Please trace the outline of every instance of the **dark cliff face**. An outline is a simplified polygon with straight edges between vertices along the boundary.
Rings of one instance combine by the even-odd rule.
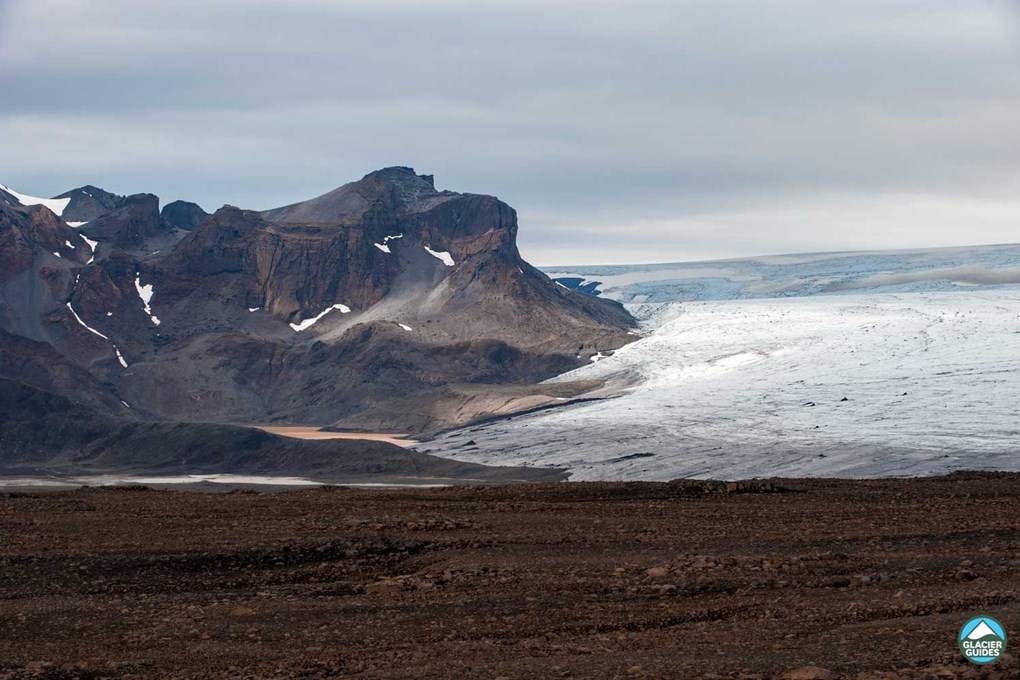
[[[161,218],[167,223],[173,227],[187,231],[191,231],[209,216],[201,207],[194,203],[178,200],[165,205],[160,214]]]
[[[227,207],[218,211],[198,229],[186,236],[167,258],[154,265],[154,274],[166,301],[179,301],[194,295],[201,301],[213,294],[225,303],[247,308],[257,308],[282,320],[299,320],[338,303],[364,310],[381,298],[388,263],[361,230],[353,229],[337,230],[268,224],[258,213]]]
[[[117,195],[91,185],[87,185],[64,193],[54,198],[69,198],[70,200],[61,216],[65,221],[77,223],[91,221],[101,216],[123,207],[127,199],[126,197]]]
[[[158,197],[151,194],[138,194],[124,198],[119,208],[95,218],[81,228],[82,233],[121,250],[137,251],[142,255],[150,243],[159,240],[159,246],[167,245],[167,240],[172,238],[174,230],[173,226],[163,221],[160,216]]]
[[[516,247],[517,219],[514,209],[493,197],[436,190],[431,176],[417,175],[409,168],[386,168],[312,200],[260,213],[227,206],[208,216],[181,202],[160,213],[158,198],[144,193],[126,198],[76,231],[44,208],[0,207],[0,329],[45,343],[138,412],[157,418],[233,422],[279,419],[327,424],[374,408],[392,398],[428,400],[443,385],[535,382],[588,362],[590,355],[626,344],[632,319],[619,304],[563,289],[522,259]],[[72,396],[85,382],[53,379],[41,383],[51,391]],[[98,243],[94,252],[83,237]],[[429,422],[419,414],[413,423]]]
[[[615,304],[567,294],[522,260],[516,246],[517,222],[516,211],[494,197],[435,190],[430,176],[418,176],[409,167],[380,170],[316,199],[259,214],[230,207],[223,208],[181,241],[171,254],[152,267],[164,299],[174,303],[192,297],[196,305],[211,295],[290,323],[313,317],[333,305],[343,305],[355,312],[366,311],[386,298],[390,304],[389,320],[412,325],[415,321],[435,324],[434,330],[460,323],[451,321],[466,311],[473,316],[466,327],[496,337],[511,335],[530,318],[556,322],[548,316],[562,314],[579,321],[587,317],[609,326],[628,326],[630,318]],[[448,340],[464,340],[451,331]],[[518,341],[532,344],[523,335]]]
[[[15,207],[0,203],[0,329],[38,340],[47,340],[44,328],[48,324],[47,313],[53,311],[62,302],[76,271],[91,258],[91,249],[82,236],[43,206]]]
[[[66,224],[45,208],[38,206],[15,208],[0,204],[0,281],[8,281],[18,276],[30,268],[47,253],[56,257],[53,253],[77,261],[79,254],[74,252],[77,246],[85,245],[80,236]]]

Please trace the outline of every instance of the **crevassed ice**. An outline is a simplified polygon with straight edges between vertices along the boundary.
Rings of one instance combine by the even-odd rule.
[[[1020,337],[1020,299],[1013,289],[965,292],[891,293],[683,303],[655,315],[643,338],[553,381],[598,380],[622,385],[616,397],[489,424],[469,432],[451,433],[419,447],[419,451],[471,462],[506,465],[536,464],[569,466],[572,479],[624,479],[665,480],[683,477],[730,479],[776,476],[888,477],[945,474],[954,470],[1018,470],[1016,404],[1020,402],[1020,374],[1016,360],[1016,338]],[[477,447],[463,448],[468,438],[477,442]]]

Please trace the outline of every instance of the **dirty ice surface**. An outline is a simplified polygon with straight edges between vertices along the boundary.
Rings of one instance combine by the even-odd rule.
[[[610,479],[666,480],[681,477],[733,479],[772,476],[875,477],[933,475],[961,469],[1020,470],[1020,287],[997,286],[960,292],[865,293],[784,298],[648,304],[631,307],[644,319],[644,337],[607,357],[553,380],[606,380],[610,399],[563,407],[457,431],[417,446],[418,450],[463,461],[507,465],[564,466],[575,480]]]

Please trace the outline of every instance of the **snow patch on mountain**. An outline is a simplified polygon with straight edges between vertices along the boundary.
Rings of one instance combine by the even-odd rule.
[[[448,267],[453,267],[455,263],[450,253],[443,251],[437,251],[432,249],[427,245],[423,247],[428,253],[440,260]]]
[[[384,237],[381,243],[374,243],[373,245],[377,248],[383,252],[387,253],[391,253],[391,249],[389,245],[388,246],[389,241],[396,239],[403,238],[403,234],[397,234],[395,235],[388,235]]]
[[[159,326],[161,322],[153,313],[150,305],[154,292],[152,284],[148,284],[142,285],[140,281],[140,274],[136,274],[135,286],[139,296],[143,303],[145,313],[149,317],[153,324]]]
[[[77,322],[79,324],[90,332],[103,339],[109,342],[110,338],[96,329],[86,324],[74,309],[69,301],[66,305],[68,309],[72,314]],[[111,342],[111,346],[115,353],[117,359],[123,368],[128,368],[128,364],[117,346]],[[106,316],[112,316],[109,312]]]
[[[13,196],[24,206],[41,205],[49,209],[58,216],[61,216],[70,202],[71,198],[50,199],[35,197],[20,193],[0,183],[0,189]]]
[[[91,327],[86,324],[73,308],[69,301],[66,305],[78,323],[83,327],[92,333],[105,340],[109,340],[108,336]]]
[[[84,241],[88,244],[90,248],[92,253],[90,258],[85,264],[92,264],[95,259],[95,255],[97,251],[99,241],[92,240],[83,234],[81,234]]]
[[[330,312],[334,310],[338,310],[343,314],[350,313],[350,308],[342,304],[335,304],[314,317],[306,319],[296,324],[294,323],[289,324],[295,332],[300,332],[310,327],[316,323]]]

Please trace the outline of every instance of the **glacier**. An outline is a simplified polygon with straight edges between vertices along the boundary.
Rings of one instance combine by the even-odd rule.
[[[1020,285],[1020,244],[911,250],[817,253],[766,256],[740,259],[645,265],[618,265],[545,268],[549,276],[566,287],[599,294],[626,304],[702,300],[746,299],[857,294],[867,292],[909,292],[964,291],[977,286]]]
[[[582,268],[550,271],[550,275],[569,274],[586,282],[601,280],[601,293],[622,300],[641,321],[642,338],[616,352],[552,381],[599,380],[604,385],[585,401],[444,433],[419,445],[417,450],[458,460],[503,465],[561,466],[570,470],[572,480],[665,480],[677,478],[831,477],[864,478],[937,475],[959,470],[1020,470],[1020,286],[1009,280],[1020,264],[1020,245],[921,251],[816,254],[675,265]]]

